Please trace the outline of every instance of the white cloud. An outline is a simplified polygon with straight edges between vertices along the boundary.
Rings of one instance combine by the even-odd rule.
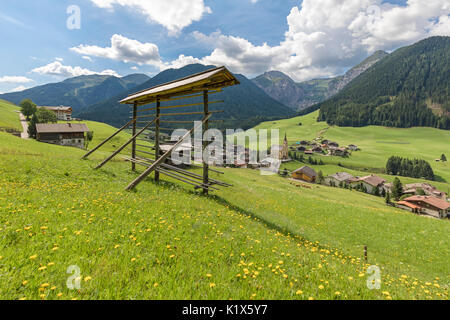
[[[136,71],[140,69],[136,66],[134,66],[129,69]]]
[[[28,89],[28,88],[22,85],[20,86],[19,86],[9,91],[12,92],[18,92],[23,91],[27,89]]]
[[[73,67],[63,65],[60,61],[55,61],[55,62],[48,64],[44,66],[33,69],[31,72],[37,73],[43,75],[49,75],[63,77],[65,78],[86,75],[100,74],[101,75],[110,75],[120,77],[114,70],[107,69],[100,72],[97,72],[77,66]]]
[[[63,62],[64,59],[59,57],[55,58],[56,61]]]
[[[92,58],[88,56],[82,56],[82,59],[84,59],[88,61],[92,62]]]
[[[205,14],[211,13],[211,9],[205,5],[204,0],[136,0],[91,0],[97,7],[113,10],[115,5],[127,7],[140,14],[146,16],[148,21],[157,23],[165,27],[172,34],[176,34],[195,21],[201,20],[202,16]]]
[[[121,35],[115,34],[111,38],[111,47],[104,47],[85,45],[81,45],[69,49],[81,55],[92,56],[111,59],[116,61],[131,62],[136,63],[140,65],[145,64],[158,65],[160,61],[159,51],[157,45],[150,43],[142,43],[136,40],[129,39]]]
[[[142,43],[117,34],[111,37],[111,47],[104,47],[83,45],[70,49],[82,55],[100,57],[120,61],[151,65],[163,70],[169,68],[179,68],[192,63],[197,63],[228,66],[231,71],[244,74],[251,77],[269,70],[280,70],[298,81],[308,80],[314,78],[334,76],[357,64],[376,50],[391,51],[401,46],[410,44],[433,35],[450,35],[450,2],[446,0],[408,0],[405,6],[382,3],[382,0],[303,0],[300,6],[293,7],[287,18],[288,29],[279,45],[271,46],[266,43],[254,44],[243,38],[234,36],[224,35],[219,31],[206,35],[199,32],[192,33],[195,40],[208,45],[212,50],[210,54],[202,57],[186,56],[182,54],[174,61],[162,61],[157,45],[150,43]],[[158,6],[158,10],[167,5],[167,16],[171,16],[172,3],[179,3],[174,1],[164,5],[159,1],[149,1],[145,2],[118,0],[91,0],[101,7],[112,9],[114,4],[139,8],[145,13],[151,6]],[[184,11],[186,1],[181,1],[180,13]]]
[[[33,82],[33,80],[26,77],[20,76],[2,76],[4,77],[0,77],[0,83],[28,83]]]
[[[382,4],[382,0],[304,0],[300,7],[294,7],[287,18],[288,28],[284,39],[278,46],[256,45],[243,38],[224,35],[217,31],[208,36],[195,31],[194,36],[197,40],[210,44],[214,48],[210,55],[200,58],[180,56],[177,60],[164,64],[164,68],[171,67],[179,67],[192,62],[227,66],[234,72],[244,73],[248,76],[253,76],[268,70],[279,70],[285,72],[297,81],[335,75],[356,64],[375,51],[380,49],[389,51],[433,35],[450,35],[450,3],[446,0],[409,0],[405,6]]]

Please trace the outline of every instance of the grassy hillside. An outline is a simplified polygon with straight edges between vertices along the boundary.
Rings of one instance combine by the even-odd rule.
[[[21,110],[20,109],[19,107],[9,102],[2,100],[0,100],[0,131],[7,129],[13,129],[18,131],[22,131],[22,127],[19,119],[19,115],[17,111]]]
[[[235,182],[235,188],[220,193],[218,197],[206,198],[169,182],[157,187],[150,181],[143,183],[135,193],[123,192],[123,187],[136,175],[129,172],[129,164],[116,161],[98,172],[91,169],[99,159],[79,161],[83,151],[22,140],[0,132],[0,244],[1,248],[0,269],[0,297],[16,299],[99,299],[113,298],[182,299],[324,299],[447,298],[445,263],[448,259],[448,223],[419,218],[386,208],[376,201],[358,206],[356,200],[352,206],[339,203],[338,195],[324,202],[326,190],[302,190],[277,177],[263,178],[253,171],[227,170],[226,180]],[[358,217],[354,234],[369,228],[383,230],[380,225],[370,225],[373,221],[400,225],[392,227],[395,249],[399,249],[413,238],[404,233],[417,229],[416,241],[409,245],[409,253],[422,256],[411,269],[406,263],[400,264],[405,255],[396,250],[392,253],[392,265],[384,267],[382,290],[367,290],[365,266],[361,261],[361,243],[369,243],[370,263],[385,262],[379,252],[391,239],[385,230],[375,241],[370,233],[365,240],[359,235],[349,244],[345,232],[339,233],[336,214],[344,219],[340,224]],[[73,291],[66,288],[67,268],[76,264],[81,270],[81,289]],[[299,212],[299,196],[308,198],[309,214]],[[252,208],[235,194],[245,194],[255,197]],[[430,258],[434,262],[429,273],[422,272]],[[336,204],[343,204],[341,211],[333,212]],[[330,231],[320,237],[321,229]],[[427,244],[434,249],[424,252]],[[367,196],[355,194],[357,200]],[[442,250],[434,250],[440,244]],[[398,231],[403,231],[403,240]],[[372,220],[365,216],[374,215]]]
[[[328,164],[336,165],[340,163],[345,167],[353,168],[357,171],[368,172],[373,171],[377,172],[385,167],[388,158],[393,155],[411,158],[415,157],[429,161],[435,173],[440,181],[450,182],[450,163],[435,162],[443,153],[450,156],[450,144],[445,142],[450,141],[450,131],[431,128],[419,127],[404,129],[373,126],[358,128],[340,127],[330,126],[325,122],[316,122],[318,111],[308,115],[274,122],[264,122],[254,129],[280,129],[280,139],[284,138],[285,132],[290,144],[303,140],[310,140],[320,136],[337,142],[341,145],[356,144],[363,150],[353,153],[349,158],[335,157],[318,157]]]
[[[92,169],[112,148],[112,144],[121,144],[130,136],[124,132],[102,152],[85,161],[79,160],[84,150],[39,143],[32,140],[22,140],[6,133],[0,133],[0,283],[0,299],[358,299],[446,299],[448,295],[449,222],[418,217],[383,205],[382,199],[350,191],[322,187],[309,189],[292,185],[291,181],[277,176],[260,176],[258,171],[229,169],[220,178],[234,184],[233,188],[221,191],[211,197],[204,197],[169,179],[157,186],[151,179],[139,185],[137,192],[123,192],[124,187],[137,175],[130,171],[130,164],[117,159],[98,171]],[[368,290],[366,267],[377,263],[382,269],[382,290]],[[72,291],[66,288],[67,268],[74,265],[80,268],[81,289]],[[114,128],[90,121],[87,125],[96,133],[92,146],[113,132]],[[366,266],[362,259],[362,245],[369,246],[369,262]]]

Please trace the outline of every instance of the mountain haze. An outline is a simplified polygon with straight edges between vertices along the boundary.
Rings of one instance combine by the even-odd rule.
[[[0,95],[0,99],[6,100],[18,104],[25,98],[30,99],[38,105],[43,106],[56,106],[63,105],[72,107],[75,113],[81,109],[104,100],[116,94],[137,86],[150,79],[149,77],[143,74],[133,74],[128,76],[120,78],[114,76],[102,75],[95,75],[81,76],[67,79],[61,82],[48,84],[36,87],[19,92],[8,93]]]
[[[224,103],[210,105],[210,110],[222,110],[225,112],[214,115],[214,119],[220,119],[224,122],[214,124],[218,128],[235,127],[249,128],[264,120],[277,119],[289,117],[295,115],[291,109],[269,96],[252,82],[242,75],[234,75],[242,84],[226,88],[222,92],[215,94],[210,97],[211,101],[223,100]],[[162,72],[146,82],[134,88],[126,90],[111,98],[83,109],[77,116],[83,119],[99,121],[107,123],[116,126],[121,126],[129,119],[129,106],[118,103],[120,100],[133,93],[142,90],[213,68],[215,66],[206,66],[199,64],[192,64],[179,69],[169,69]],[[203,101],[199,98],[196,99],[182,100],[176,102],[177,106],[185,103],[194,103]],[[190,110],[202,111],[202,107],[190,108]],[[177,117],[176,119],[183,119],[183,117]]]
[[[388,55],[385,51],[378,51],[359,64],[348,71],[345,75],[333,78],[323,79],[318,79],[297,83],[284,73],[277,71],[271,71],[259,76],[252,80],[257,85],[273,98],[283,103],[296,111],[299,111],[318,103],[326,100],[339,92],[349,83],[376,63]]]

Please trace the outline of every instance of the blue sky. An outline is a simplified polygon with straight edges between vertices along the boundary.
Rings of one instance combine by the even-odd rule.
[[[281,70],[298,81],[340,74],[378,49],[392,50],[432,35],[450,35],[449,19],[450,7],[446,1],[433,0],[431,5],[419,0],[400,1],[362,0],[358,3],[351,0],[272,0],[128,0],[73,0],[69,1],[53,0],[17,0],[0,2],[0,36],[3,45],[0,51],[0,92],[23,89],[45,83],[60,81],[71,76],[94,73],[125,75],[136,72],[153,75],[169,67],[179,67],[192,62],[227,65],[232,71],[252,77],[268,70]],[[77,5],[81,13],[81,29],[67,29],[67,7]]]

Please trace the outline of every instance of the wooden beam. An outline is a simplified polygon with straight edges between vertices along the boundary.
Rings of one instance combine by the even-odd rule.
[[[153,164],[138,177],[127,186],[126,190],[131,190],[133,189],[152,172],[170,156],[173,151],[174,150],[181,144],[185,138],[191,135],[194,131],[196,129],[204,124],[211,116],[211,114],[207,114],[203,120],[200,124],[198,124],[183,136],[181,140],[174,144],[166,153],[156,160]]]
[[[146,128],[155,122],[157,118],[154,119],[148,123],[146,127],[145,127],[137,133],[129,140],[124,144],[116,151],[101,163],[94,169],[98,169],[105,165],[108,162],[118,154],[126,147],[138,137],[141,133],[145,131]]]
[[[203,184],[207,186],[208,184],[209,186],[209,166],[207,162],[204,158],[204,152],[206,149],[208,145],[208,143],[205,139],[205,133],[209,128],[208,118],[205,122],[204,126],[203,127],[203,134],[202,138],[203,142],[202,152],[203,160]],[[205,116],[209,114],[209,103],[208,90],[205,90],[203,93],[204,112]],[[208,196],[208,189],[203,189],[203,193]]]
[[[198,106],[204,105],[204,103],[202,101],[201,103],[197,103],[187,104],[182,105],[168,106],[160,107],[160,109],[168,109],[185,107]],[[157,107],[153,107],[153,108],[138,110],[138,113],[146,111],[157,110]],[[222,103],[225,101],[211,101],[213,102],[209,102],[209,104],[213,104]]]
[[[135,123],[135,120],[133,119],[131,120],[117,131],[112,135],[106,139],[93,149],[84,155],[81,159],[85,159],[86,158],[93,153],[118,134],[129,126],[130,124]]]
[[[195,178],[199,180],[201,180],[204,178],[200,175],[174,166],[165,163],[161,165],[161,166],[168,169],[182,173],[188,176],[190,176]],[[208,179],[215,184],[220,185],[226,187],[231,187],[232,185],[221,181],[212,179]],[[152,163],[155,161],[154,160],[143,157],[137,156],[137,160],[141,159],[148,162]]]
[[[157,99],[156,110],[156,114],[158,118],[157,122],[156,120],[155,131],[155,160],[159,157],[160,153],[160,121],[159,119],[160,115],[160,111],[161,103],[159,98]],[[155,172],[155,181],[158,182],[159,182],[160,178],[159,172]]]
[[[133,108],[133,121],[134,119],[132,131],[132,136],[135,136],[136,134],[136,129],[137,111],[137,102],[135,102]],[[137,140],[133,139],[132,146],[132,158],[135,158],[136,156],[136,141]],[[134,163],[132,163],[132,171],[135,171],[136,169],[136,164]]]

